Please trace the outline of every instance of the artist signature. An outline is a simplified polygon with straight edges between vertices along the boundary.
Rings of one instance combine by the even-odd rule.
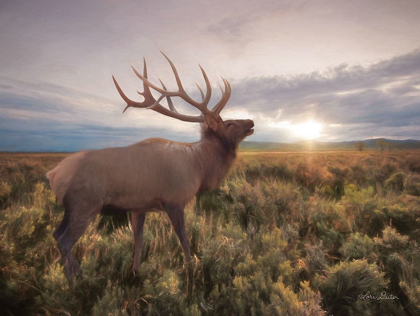
[[[358,297],[359,300],[372,301],[388,300],[392,300],[399,299],[398,297],[390,293],[388,293],[385,291],[381,292],[379,296],[371,294],[370,291],[369,291],[364,294],[360,294]]]

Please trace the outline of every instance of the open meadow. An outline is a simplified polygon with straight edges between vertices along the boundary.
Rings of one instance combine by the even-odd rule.
[[[343,152],[291,153],[240,153],[229,175],[217,191],[202,195],[186,207],[186,224],[194,257],[193,292],[187,296],[186,269],[182,249],[166,215],[162,213],[147,213],[140,270],[135,276],[131,271],[134,244],[129,215],[97,217],[73,249],[84,273],[71,287],[67,282],[52,232],[63,216],[63,209],[56,204],[54,195],[44,174],[67,154],[0,154],[0,315],[309,315],[420,315],[420,151],[362,152]]]

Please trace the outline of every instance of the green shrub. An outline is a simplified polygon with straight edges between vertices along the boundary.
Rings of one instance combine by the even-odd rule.
[[[356,186],[352,185],[346,186],[346,193],[342,200],[342,204],[345,208],[346,215],[352,222],[354,219],[354,230],[367,235],[372,238],[380,234],[389,220],[387,216],[385,201],[381,199],[375,194],[375,190],[372,186],[365,189],[358,190]]]
[[[380,183],[380,184],[384,184],[385,180],[389,178],[391,175],[392,174],[397,171],[397,167],[395,164],[385,163],[384,164],[375,170],[375,177],[376,181]]]
[[[5,205],[6,201],[7,201],[12,190],[12,189],[11,185],[6,182],[1,182],[0,185],[0,201],[1,205]]]
[[[302,290],[297,294],[292,291],[281,282],[280,281],[273,284],[273,293],[270,298],[271,304],[263,310],[265,315],[286,315],[309,316],[318,316],[325,315],[325,311],[320,307],[320,295],[311,289],[308,282],[302,282],[301,285]]]
[[[342,169],[338,167],[334,167],[330,166],[329,165],[328,170],[330,172],[331,176],[326,182],[326,184],[328,184],[332,190],[331,195],[334,197],[338,199],[342,197],[344,195],[345,191],[345,180],[349,172],[349,168]]]
[[[347,260],[361,259],[365,258],[370,264],[376,261],[377,257],[375,253],[375,244],[373,240],[366,235],[362,235],[357,232],[355,234],[351,234],[348,239],[339,250],[341,256]]]
[[[270,178],[277,180],[284,181],[288,181],[292,180],[294,175],[293,170],[291,170],[288,164],[283,162],[275,165],[267,166],[264,169],[263,173],[265,177]]]
[[[231,211],[242,227],[248,234],[255,234],[260,228],[264,221],[264,214],[263,210],[264,202],[264,198],[260,186],[261,186],[260,182],[256,182],[254,186],[248,182],[238,178],[238,181],[234,183],[230,182],[229,185],[233,203]]]
[[[415,156],[410,156],[407,158],[408,168],[411,172],[417,173],[420,173],[420,160]]]
[[[362,187],[366,186],[369,180],[368,176],[368,172],[367,168],[363,165],[356,164],[358,165],[355,165],[351,166],[349,175],[350,181],[360,187]]]
[[[351,229],[351,223],[346,215],[344,206],[336,205],[331,202],[327,202],[323,200],[319,200],[311,204],[311,212],[309,216],[309,222],[318,238],[323,241],[325,247],[333,252],[337,251],[344,240],[346,234],[350,233]]]
[[[406,177],[405,173],[401,171],[400,171],[393,173],[385,182],[385,187],[398,193],[400,193],[404,190],[404,186]]]
[[[399,233],[407,235],[414,238],[420,236],[420,218],[419,220],[420,213],[419,204],[420,206],[420,201],[419,197],[414,199],[405,199],[404,201],[398,200],[398,203],[393,204],[386,208],[385,211],[388,220],[386,221],[397,229]]]
[[[364,260],[355,260],[350,262],[342,262],[339,264],[328,268],[327,273],[327,278],[321,283],[319,288],[321,292],[323,305],[326,310],[331,314],[336,315],[372,315],[371,302],[362,298],[366,295],[371,294],[377,296],[386,289],[387,283],[383,275],[375,264],[369,264]]]
[[[405,185],[406,190],[408,194],[419,197],[420,195],[420,175],[414,175],[407,177]]]

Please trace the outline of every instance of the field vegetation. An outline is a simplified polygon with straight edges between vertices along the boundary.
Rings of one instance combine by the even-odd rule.
[[[81,263],[83,274],[71,287],[66,280],[52,232],[63,216],[63,208],[57,205],[44,174],[63,158],[66,154],[0,154],[0,315],[308,315],[420,315],[420,151],[372,152],[353,152],[321,153],[240,153],[237,162],[228,177],[216,192],[206,193],[195,200],[186,208],[186,223],[194,256],[191,293],[187,293],[187,271],[181,247],[164,213],[148,213],[145,226],[145,241],[141,257],[140,272],[134,275],[131,271],[133,255],[133,235],[128,215],[96,218],[72,250]]]

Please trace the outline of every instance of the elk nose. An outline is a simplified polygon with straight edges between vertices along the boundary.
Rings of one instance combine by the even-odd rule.
[[[250,128],[254,127],[254,122],[251,120],[247,120],[247,122],[250,126]]]

